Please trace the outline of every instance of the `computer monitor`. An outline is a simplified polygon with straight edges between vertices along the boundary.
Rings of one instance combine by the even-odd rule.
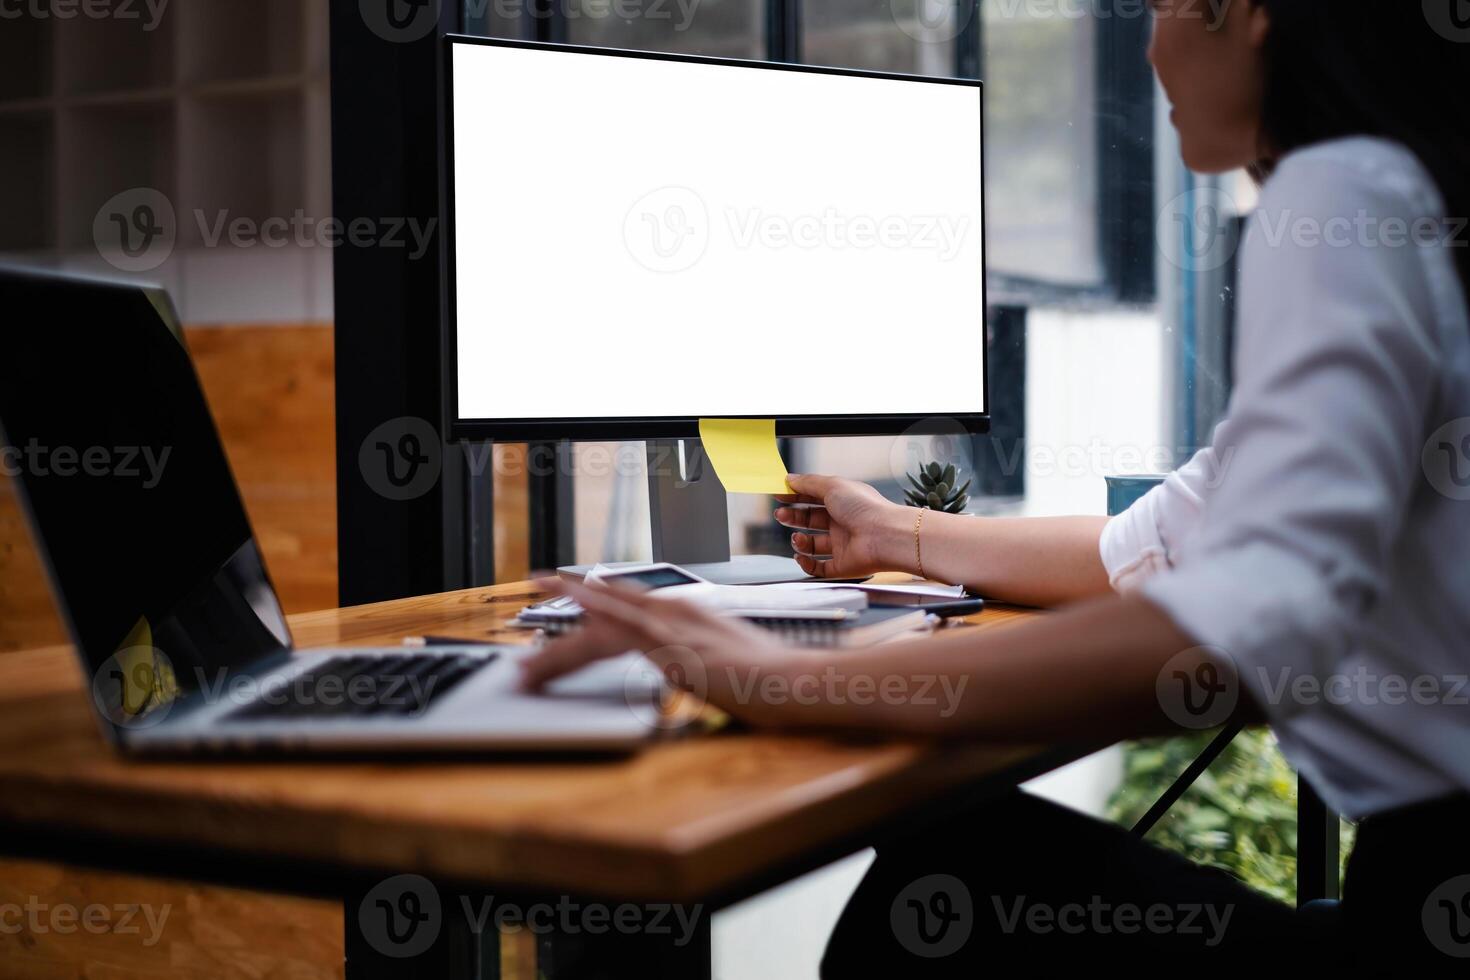
[[[478,38],[447,38],[447,382],[450,431],[458,438],[694,440],[699,418],[775,418],[779,435],[899,434],[939,418],[981,432],[987,418],[981,82]],[[697,447],[686,441],[677,473],[661,484],[651,472],[655,558],[728,557],[722,487],[699,474]],[[800,575],[788,561],[778,574]]]

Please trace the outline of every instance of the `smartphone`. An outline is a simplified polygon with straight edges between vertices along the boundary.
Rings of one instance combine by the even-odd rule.
[[[701,583],[705,580],[671,563],[657,563],[624,570],[616,569],[606,569],[597,573],[595,577],[589,576],[589,580],[604,583],[615,583],[631,585],[647,590],[653,590],[675,586]]]

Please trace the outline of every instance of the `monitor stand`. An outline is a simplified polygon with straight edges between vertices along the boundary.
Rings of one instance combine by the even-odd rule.
[[[648,440],[647,445],[650,516],[653,561],[674,563],[710,581],[722,584],[765,584],[809,580],[809,576],[789,557],[760,555],[730,556],[726,491],[705,456],[699,439],[679,440]],[[558,568],[559,575],[580,579],[594,566],[576,565]],[[605,563],[612,568],[643,563]]]

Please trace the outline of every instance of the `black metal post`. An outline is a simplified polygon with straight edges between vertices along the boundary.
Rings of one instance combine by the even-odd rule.
[[[766,0],[766,60],[775,62],[798,63],[802,60],[802,0]]]
[[[712,975],[712,952],[709,910],[701,909],[690,936],[652,935],[645,932],[623,933],[610,930],[597,935],[553,935],[543,942],[538,960],[538,974],[549,980],[709,980]]]
[[[983,10],[981,0],[957,0],[956,16],[965,18],[960,30],[955,39],[955,76],[962,78],[981,78],[984,67],[983,34]]]
[[[972,493],[987,496],[1021,496],[1025,491],[1025,418],[1027,353],[1026,334],[1027,312],[1023,306],[992,307],[988,312],[987,360],[990,425],[988,434],[974,436],[975,485]]]
[[[462,583],[464,562],[460,454],[449,452],[443,428],[440,197],[440,36],[459,27],[459,7],[454,3],[361,5],[357,0],[332,0],[330,15],[333,216],[346,227],[388,229],[410,226],[435,230],[432,248],[420,250],[378,244],[378,236],[348,235],[334,253],[339,600],[344,605],[436,592]]]
[[[1338,815],[1329,810],[1325,803],[1307,781],[1298,776],[1297,882],[1297,899],[1299,905],[1315,899],[1339,899],[1340,821]]]
[[[1122,302],[1150,303],[1156,294],[1154,231],[1155,220],[1154,145],[1155,83],[1146,55],[1151,31],[1150,17],[1126,16],[1120,10],[1096,20],[1097,130],[1099,199],[1099,242],[1107,279]],[[1126,0],[1110,0],[1117,5]]]
[[[573,445],[567,441],[554,442],[542,441],[527,444],[527,468],[529,520],[529,558],[532,571],[549,571],[575,562],[575,505],[573,467]]]
[[[499,934],[493,922],[477,920],[471,913],[480,899],[475,895],[457,892],[441,892],[419,876],[403,875],[380,882],[368,890],[350,893],[344,900],[344,963],[346,980],[498,980],[500,973]]]
[[[1171,807],[1206,770],[1244,727],[1242,723],[1233,722],[1220,731],[1199,756],[1188,765],[1183,773],[1168,787],[1164,793],[1134,825],[1131,831],[1137,836],[1144,837]]]

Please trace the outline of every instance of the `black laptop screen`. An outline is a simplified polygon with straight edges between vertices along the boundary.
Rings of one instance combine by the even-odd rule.
[[[189,354],[163,316],[169,309],[138,288],[0,270],[0,294],[5,312],[0,334],[0,465],[24,490],[42,550],[94,681],[116,653],[150,645],[165,655],[180,688],[188,691],[236,666],[287,646],[290,636],[267,576]]]

